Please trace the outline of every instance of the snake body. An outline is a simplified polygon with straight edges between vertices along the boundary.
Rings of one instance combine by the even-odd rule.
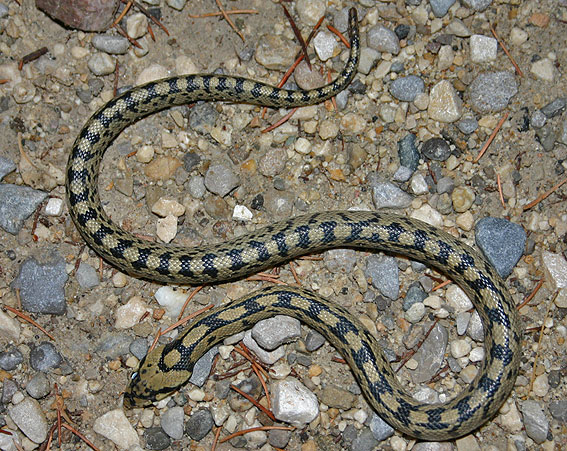
[[[284,90],[243,78],[206,74],[175,77],[154,82],[127,91],[104,106],[89,119],[76,139],[68,162],[66,187],[70,213],[78,229],[88,244],[111,264],[132,275],[157,281],[190,284],[214,283],[240,278],[304,254],[340,247],[392,252],[419,260],[445,273],[463,288],[479,312],[484,324],[486,357],[476,379],[453,400],[445,404],[422,404],[406,394],[383,355],[375,338],[345,309],[308,291],[287,287],[273,287],[261,290],[204,314],[175,340],[152,350],[141,362],[124,396],[125,407],[145,406],[174,392],[190,378],[194,363],[212,346],[226,337],[248,328],[260,320],[280,313],[296,317],[324,335],[346,360],[369,403],[383,419],[402,432],[423,439],[447,440],[473,431],[494,415],[512,390],[519,366],[521,336],[518,316],[513,301],[500,277],[483,256],[446,233],[419,221],[388,213],[337,211],[296,217],[217,245],[189,249],[141,240],[114,224],[102,209],[98,191],[98,176],[102,158],[108,146],[125,127],[150,114],[169,107],[204,100],[224,100],[276,107],[292,107],[319,103],[335,95],[347,86],[356,74],[360,49],[356,11],[352,9],[349,16],[350,55],[344,69],[333,83],[307,92]]]

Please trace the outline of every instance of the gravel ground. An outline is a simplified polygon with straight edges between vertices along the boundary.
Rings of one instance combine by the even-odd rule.
[[[243,358],[233,350],[241,340],[271,367],[270,390],[278,426],[298,425],[295,431],[254,432],[219,445],[216,449],[359,450],[566,449],[567,402],[565,338],[567,334],[567,214],[564,185],[533,206],[529,203],[565,179],[567,164],[567,47],[566,42],[567,4],[564,0],[358,1],[298,0],[287,5],[305,37],[321,15],[327,18],[308,50],[315,72],[301,65],[288,83],[295,87],[318,86],[342,68],[349,51],[326,27],[327,23],[344,32],[347,7],[359,8],[363,48],[360,72],[350,88],[333,102],[301,109],[286,123],[268,134],[261,131],[287,113],[241,105],[211,103],[173,108],[143,120],[124,131],[106,154],[100,181],[103,208],[123,228],[159,240],[189,246],[222,241],[292,215],[336,209],[390,209],[425,220],[482,249],[503,276],[517,304],[538,291],[520,310],[526,328],[520,374],[515,389],[498,416],[474,433],[455,442],[424,445],[394,431],[371,412],[347,367],[320,335],[284,318],[224,343],[203,358],[194,383],[154,408],[122,412],[120,394],[158,329],[173,324],[190,288],[162,286],[123,275],[99,259],[84,243],[70,220],[64,200],[64,172],[70,146],[88,117],[112,97],[115,83],[119,91],[148,80],[179,73],[216,72],[241,75],[277,84],[299,49],[280,4],[258,0],[229,2],[227,9],[255,9],[260,13],[233,16],[244,42],[222,18],[190,18],[217,9],[213,1],[146,0],[145,7],[155,6],[170,36],[154,25],[155,42],[147,32],[146,19],[134,7],[122,24],[141,45],[137,49],[113,30],[99,35],[65,28],[35,8],[33,1],[1,1],[0,8],[0,217],[0,295],[4,306],[20,309],[44,327],[53,339],[7,310],[0,312],[1,425],[0,450],[34,449],[46,440],[63,402],[66,420],[100,449],[210,449],[218,426],[221,438],[235,431],[275,423],[228,386],[233,383],[259,400],[264,393],[249,365],[233,368]],[[338,249],[292,265],[302,285],[349,308],[376,336],[393,362],[415,351],[397,374],[410,393],[425,401],[447,400],[475,377],[483,357],[482,328],[461,290],[450,284],[432,292],[444,277],[409,260]],[[254,280],[202,288],[184,313],[239,297],[264,284]],[[88,449],[84,442],[64,428],[61,449]],[[18,69],[19,59],[45,45],[48,53]],[[519,66],[522,77],[493,38],[491,24]],[[291,267],[285,264],[278,273],[281,281],[295,283]],[[483,157],[476,157],[500,122],[501,127]],[[301,399],[289,412],[281,405]]]

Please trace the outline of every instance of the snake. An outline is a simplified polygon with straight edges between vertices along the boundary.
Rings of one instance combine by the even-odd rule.
[[[476,378],[453,399],[445,403],[427,404],[417,401],[402,387],[375,338],[354,315],[339,305],[305,289],[286,286],[266,287],[204,313],[174,340],[149,351],[133,374],[124,395],[124,408],[145,407],[172,394],[189,380],[196,362],[207,350],[227,337],[251,327],[259,321],[280,314],[295,317],[323,335],[345,359],[369,404],[385,421],[402,433],[424,440],[449,440],[468,434],[492,418],[510,394],[519,370],[521,338],[519,316],[513,300],[502,279],[484,256],[448,233],[419,220],[385,211],[329,211],[293,217],[221,243],[190,248],[144,240],[116,225],[104,211],[99,197],[98,180],[102,158],[109,145],[126,127],[151,114],[176,105],[192,104],[198,101],[225,101],[281,108],[289,108],[317,104],[335,96],[349,85],[357,73],[360,54],[360,44],[357,13],[353,7],[349,13],[350,53],[344,67],[335,80],[322,87],[309,90],[282,89],[245,78],[215,74],[196,74],[170,77],[135,87],[112,99],[90,117],[74,142],[66,169],[66,191],[70,215],[87,244],[113,266],[133,276],[161,283],[190,284],[210,284],[236,280],[301,256],[334,248],[349,248],[375,252],[380,251],[408,257],[426,264],[445,274],[464,290],[479,313],[484,327],[486,355]]]

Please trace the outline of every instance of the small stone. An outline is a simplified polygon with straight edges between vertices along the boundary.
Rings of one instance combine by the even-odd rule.
[[[204,182],[204,177],[198,175],[189,177],[188,185],[188,189],[189,193],[193,198],[197,199],[201,199],[206,193],[206,188]]]
[[[64,203],[63,199],[55,198],[50,198],[47,203],[44,210],[46,215],[49,216],[56,217],[61,215],[63,208]]]
[[[329,407],[340,409],[347,410],[353,407],[355,400],[355,396],[348,391],[336,386],[328,385],[322,390],[320,394],[320,398],[321,402]]]
[[[472,116],[465,116],[460,120],[458,121],[457,126],[462,133],[469,135],[471,134],[478,129],[478,121]]]
[[[418,95],[424,92],[425,85],[423,80],[419,76],[409,75],[411,76],[397,78],[390,84],[389,89],[390,94],[395,98],[401,101],[408,102],[413,102]]]
[[[310,331],[307,336],[305,341],[306,351],[312,352],[318,349],[323,346],[326,340],[324,336],[314,331]]]
[[[316,396],[300,382],[295,379],[287,379],[274,382],[270,391],[272,398],[272,411],[276,419],[297,426],[303,426],[309,423],[315,419],[319,413],[319,405]]]
[[[467,341],[463,339],[459,340],[452,341],[450,346],[451,354],[454,358],[460,358],[468,355],[472,348],[471,344]]]
[[[496,39],[487,36],[481,35],[473,35],[469,38],[471,57],[471,61],[478,63],[484,63],[496,60],[497,55],[498,43]]]
[[[183,438],[184,428],[184,412],[183,407],[176,406],[169,409],[163,414],[161,416],[161,421],[160,423],[161,427],[166,434],[174,440],[180,440]]]
[[[127,33],[129,37],[135,39],[139,39],[147,33],[148,27],[148,21],[146,17],[143,13],[135,13],[129,15],[127,19]]]
[[[528,33],[522,29],[518,27],[513,27],[510,33],[510,40],[512,44],[516,46],[520,46],[525,43],[528,39]]]
[[[504,71],[499,72],[488,72],[482,73],[476,77],[468,88],[468,92],[473,109],[478,112],[483,114],[502,111],[508,104],[511,99],[518,91],[518,85],[513,73]]]
[[[0,336],[12,341],[16,342],[19,340],[21,328],[19,322],[15,319],[7,315],[4,311],[0,310]]]
[[[0,155],[0,179],[1,181],[4,177],[4,176],[14,171],[17,167],[9,158]]]
[[[468,8],[481,12],[485,10],[492,4],[493,0],[461,0],[461,3]]]
[[[451,198],[454,210],[458,213],[462,213],[468,210],[472,206],[475,199],[475,195],[473,190],[467,186],[459,186],[454,189],[451,195]]]
[[[144,434],[143,434],[146,444],[145,448],[151,450],[164,450],[168,448],[171,444],[171,440],[168,435],[164,432],[162,428],[158,427],[149,427],[144,430]]]
[[[530,72],[538,78],[543,81],[554,82],[555,78],[555,71],[556,73],[554,62],[548,58],[544,58],[533,63],[530,68]]]
[[[169,76],[169,71],[164,67],[158,64],[152,64],[144,69],[138,76],[136,80],[136,85],[146,84],[146,83],[159,80],[165,78]]]
[[[142,163],[149,163],[153,159],[155,152],[154,147],[150,145],[143,145],[136,153],[136,160]]]
[[[44,413],[41,408],[40,404],[35,400],[30,398],[25,398],[24,400],[17,404],[10,407],[8,410],[9,415],[12,420],[25,435],[28,438],[34,443],[39,444],[46,440],[48,431],[48,424]]]
[[[526,433],[532,440],[538,444],[540,444],[547,440],[549,429],[549,423],[539,402],[532,400],[522,402],[521,407]]]
[[[97,52],[89,59],[87,64],[90,71],[95,75],[100,76],[107,75],[113,73],[115,69],[115,65],[114,61],[112,57],[106,53]]]
[[[446,15],[451,7],[455,2],[457,0],[430,0],[430,5],[433,13],[436,17],[440,18]]]
[[[129,45],[129,41],[125,38],[120,36],[102,35],[94,35],[91,41],[93,47],[98,50],[110,54],[124,54],[128,51]]]
[[[324,140],[335,138],[339,132],[339,126],[335,121],[326,119],[321,122],[319,126],[319,136]]]
[[[37,208],[40,203],[47,197],[47,193],[30,188],[26,186],[20,186],[8,184],[0,184],[0,226],[7,232],[16,235],[21,229],[25,221]]]
[[[399,296],[399,272],[396,259],[390,256],[372,255],[368,257],[365,272],[366,277],[372,279],[372,285],[388,298],[394,300]]]
[[[89,290],[99,285],[100,281],[98,271],[86,262],[81,262],[75,274],[77,281],[82,288],[86,290]]]
[[[405,312],[405,316],[408,321],[413,324],[419,322],[425,315],[425,305],[420,302],[414,304]]]
[[[301,154],[306,155],[310,153],[311,149],[311,143],[308,139],[301,137],[300,137],[295,141],[294,146],[295,151]],[[338,132],[338,126],[337,128],[337,134]],[[319,127],[321,128],[322,123]]]
[[[550,119],[556,116],[561,114],[565,109],[567,105],[567,97],[561,97],[555,99],[547,104],[539,110],[544,114],[546,118]]]
[[[287,161],[287,154],[283,149],[279,148],[271,148],[259,159],[258,169],[261,174],[267,177],[273,177],[281,173],[285,170]]]
[[[17,368],[17,367],[23,360],[23,355],[16,347],[12,346],[7,349],[7,350],[0,352],[0,368],[5,371],[12,371]]]
[[[393,435],[395,431],[390,425],[383,420],[376,413],[372,413],[369,427],[374,437],[378,442],[382,442]]]
[[[554,291],[558,289],[567,288],[567,262],[564,257],[560,254],[553,253],[548,251],[542,251],[542,261],[546,277],[544,278],[550,285]]]
[[[434,85],[430,92],[429,99],[428,113],[431,119],[448,123],[457,121],[462,116],[462,101],[453,86],[449,80],[443,80]]]
[[[421,153],[427,158],[431,160],[440,161],[444,161],[448,159],[451,154],[451,149],[448,143],[444,139],[440,138],[431,138],[425,141],[421,149]]]
[[[373,202],[376,209],[387,208],[406,208],[412,203],[412,196],[402,190],[395,185],[382,179],[376,174],[369,174],[368,178],[368,182],[372,191]]]
[[[165,217],[171,215],[178,217],[182,216],[185,212],[185,207],[176,201],[171,199],[161,197],[157,202],[155,202],[151,209],[152,213],[153,213],[161,217]]]
[[[206,187],[209,191],[222,197],[226,196],[230,192],[235,188],[240,185],[240,181],[238,177],[228,165],[224,164],[214,164],[209,167],[206,174],[204,182]]]
[[[180,160],[174,157],[165,156],[154,159],[144,167],[144,172],[146,176],[153,180],[158,181],[163,180],[161,181],[169,180],[174,175],[177,170],[182,164]]]
[[[381,52],[385,52],[397,55],[400,51],[400,44],[397,35],[391,30],[381,25],[375,25],[367,31],[367,43],[369,47]]]
[[[482,219],[476,224],[475,231],[475,239],[477,244],[484,254],[503,278],[508,277],[523,254],[526,240],[526,234],[521,225],[512,223],[502,218],[487,217]]]
[[[119,449],[129,449],[130,447],[139,446],[139,440],[138,435],[126,417],[122,408],[120,408],[108,412],[97,418],[94,422],[93,429],[96,433],[101,435],[114,443]]]
[[[325,0],[297,0],[296,5],[296,10],[298,15],[301,20],[305,25],[312,26],[316,24],[320,17],[321,17],[325,14],[326,4]]]
[[[325,31],[320,31],[313,40],[313,44],[318,57],[322,61],[326,61],[332,57],[333,57],[338,47],[338,45],[334,35],[329,32]]]
[[[294,42],[287,39],[280,35],[271,34],[267,34],[260,37],[257,42],[256,50],[254,54],[256,61],[261,65],[268,69],[275,70],[284,70],[292,64],[296,53],[299,47]]]
[[[273,364],[283,357],[285,354],[285,348],[286,347],[282,346],[270,352],[265,350],[261,347],[258,344],[252,337],[250,329],[245,333],[243,341],[246,346],[253,352],[254,352],[261,361],[269,365]]]
[[[47,372],[52,369],[57,368],[63,363],[63,359],[53,344],[49,342],[43,342],[32,349],[30,353],[30,364],[33,369],[37,371]]]
[[[368,75],[372,69],[373,69],[381,55],[379,51],[369,47],[362,47],[360,54],[359,71],[363,74]]]
[[[280,218],[286,218],[291,216],[295,197],[291,192],[274,190],[267,191],[264,197],[264,207],[273,217]]]
[[[185,433],[190,436],[193,440],[198,441],[202,440],[211,430],[214,424],[212,416],[208,409],[200,409],[191,415],[185,426]]]
[[[165,285],[159,288],[154,295],[159,305],[165,309],[166,315],[172,318],[178,317],[181,312],[182,307],[188,297],[188,293],[183,289]]]
[[[441,227],[443,224],[443,218],[440,213],[429,205],[425,204],[419,208],[411,213],[410,217],[423,221],[427,223],[436,227]]]
[[[215,346],[210,349],[202,356],[198,359],[193,368],[193,372],[189,380],[192,384],[198,387],[202,387],[208,378],[209,374],[210,374],[213,362],[219,351],[217,346]]]
[[[560,400],[551,402],[550,402],[549,406],[549,410],[551,414],[554,419],[561,423],[567,423],[567,400]]]
[[[26,391],[31,397],[35,399],[39,399],[43,398],[49,394],[51,390],[51,387],[48,378],[42,373],[37,373],[30,379],[26,385]]]
[[[398,142],[398,154],[401,166],[406,167],[413,172],[417,169],[419,162],[419,152],[415,144],[416,136],[413,134],[408,134]]]
[[[283,430],[279,430],[270,430],[268,433],[268,438],[269,444],[273,447],[277,448],[282,449],[286,448],[292,435],[291,431]]]
[[[548,394],[550,388],[548,379],[548,375],[544,373],[536,377],[533,384],[533,393],[537,396],[542,398]]]
[[[282,315],[277,316],[260,321],[253,326],[252,331],[252,338],[263,348],[269,351],[272,351],[284,344],[294,340],[301,336],[301,332],[300,321],[294,318]]]
[[[232,218],[235,220],[244,221],[248,221],[252,220],[253,216],[253,214],[246,206],[242,205],[235,205],[233,212]]]
[[[448,340],[448,332],[443,326],[437,323],[433,328],[421,346],[413,357],[417,363],[417,368],[412,373],[412,379],[416,384],[428,381],[439,371],[444,360],[446,347]]]
[[[126,329],[134,327],[146,313],[151,311],[146,304],[145,304],[140,296],[133,296],[127,303],[117,308],[115,314],[116,320],[114,326],[117,329]]]
[[[156,234],[164,243],[168,243],[172,241],[177,234],[177,218],[173,215],[169,215],[164,218],[158,219],[156,226]]]
[[[447,301],[452,308],[454,309],[455,313],[460,313],[468,311],[472,309],[473,305],[471,301],[464,291],[458,286],[452,283],[447,289],[446,294]]]

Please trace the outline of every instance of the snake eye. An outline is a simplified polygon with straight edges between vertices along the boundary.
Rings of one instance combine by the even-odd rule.
[[[132,381],[136,379],[137,378],[138,378],[139,373],[137,372],[133,372],[130,377],[130,381],[131,379]]]

